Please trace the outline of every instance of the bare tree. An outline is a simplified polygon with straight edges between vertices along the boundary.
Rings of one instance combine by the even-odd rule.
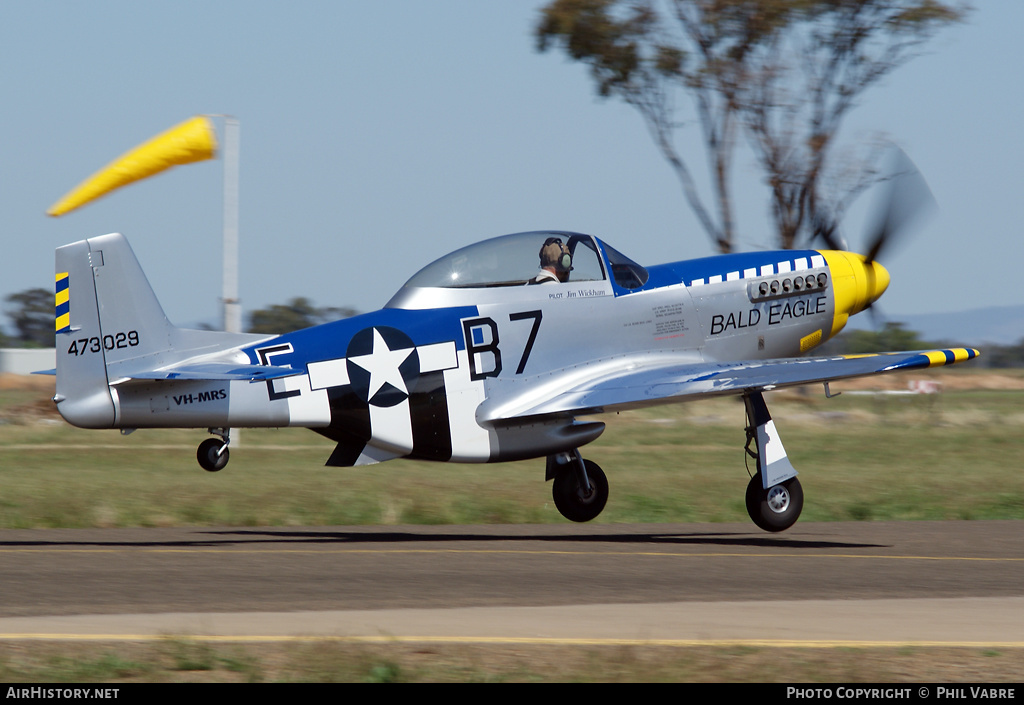
[[[772,193],[771,200],[780,246],[793,247],[801,233],[822,235],[832,247],[842,243],[833,233],[852,199],[875,179],[873,154],[844,174],[842,167],[830,166],[831,151],[844,118],[866,90],[913,57],[918,49],[937,29],[962,18],[967,10],[931,0],[894,1],[854,0],[807,3],[786,29],[758,48],[760,74],[747,84],[742,109],[745,124]]]
[[[829,164],[830,151],[843,119],[864,91],[913,56],[916,49],[939,28],[963,18],[965,9],[935,0],[553,0],[543,8],[535,32],[540,51],[560,44],[571,58],[588,64],[600,95],[618,97],[638,110],[658,147],[679,178],[688,203],[720,252],[732,251],[735,238],[730,178],[737,137],[742,130],[750,137],[767,182],[780,245],[792,248],[800,233],[830,235],[850,200],[870,182],[870,168],[842,177]],[[702,135],[715,205],[705,206],[689,164],[694,157],[680,154],[675,137],[684,125],[677,106],[684,96],[690,97]]]

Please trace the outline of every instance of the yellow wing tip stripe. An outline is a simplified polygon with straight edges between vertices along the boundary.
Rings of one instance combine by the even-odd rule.
[[[966,361],[980,356],[980,351],[972,348],[951,348],[951,349],[905,352],[887,352],[860,354],[846,354],[839,356],[846,360],[881,357],[898,356],[904,358],[885,370],[943,366]]]
[[[962,362],[971,359],[980,355],[979,350],[968,348],[954,348],[944,350],[928,351],[924,353],[929,362],[929,367],[940,366]]]

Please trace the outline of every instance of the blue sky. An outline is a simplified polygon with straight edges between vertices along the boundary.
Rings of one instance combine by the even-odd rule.
[[[0,135],[0,224],[5,252],[0,297],[32,287],[53,287],[53,248],[85,237],[116,231],[127,234],[171,320],[180,325],[220,322],[222,162],[186,165],[123,190],[56,220],[44,211],[74,185],[130,148],[196,113],[231,113],[241,119],[241,300],[246,311],[302,295],[322,306],[380,307],[420,266],[453,249],[486,237],[532,229],[566,229],[597,234],[643,264],[712,254],[710,243],[685,204],[678,183],[630,107],[596,97],[585,68],[554,52],[537,54],[531,32],[541,2],[514,0],[219,2],[0,2]],[[867,94],[843,127],[846,144],[882,131],[911,155],[930,185],[941,209],[909,243],[884,260],[893,282],[881,305],[888,316],[1024,304],[1020,270],[1024,213],[1024,96],[1017,73],[1024,65],[1024,2],[983,2],[966,23],[943,31],[922,54]],[[751,156],[742,154],[735,165],[740,238],[746,247],[764,247],[772,238],[765,191]],[[846,228],[856,250],[864,208],[857,208]],[[707,183],[700,151],[690,156],[702,184]]]

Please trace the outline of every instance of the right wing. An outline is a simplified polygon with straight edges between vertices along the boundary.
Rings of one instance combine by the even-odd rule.
[[[576,379],[558,389],[528,390],[512,399],[505,398],[495,403],[486,402],[481,410],[481,420],[494,423],[506,419],[555,414],[590,414],[687,400],[700,396],[733,395],[755,390],[759,391],[887,373],[900,370],[936,367],[965,361],[980,355],[977,350],[969,348],[819,357],[698,363],[663,357],[647,363],[632,361],[610,365],[588,377]]]

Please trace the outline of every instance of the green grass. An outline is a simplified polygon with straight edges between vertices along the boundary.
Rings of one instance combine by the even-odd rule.
[[[75,429],[57,419],[19,423],[10,413],[0,428],[0,528],[62,527],[452,524],[564,522],[552,503],[542,460],[482,465],[443,464],[400,460],[363,468],[327,468],[322,465],[333,449],[330,442],[305,429],[245,429],[225,471],[206,474],[195,462],[195,446],[207,436],[203,430],[141,430],[131,435]],[[768,395],[769,406],[806,493],[802,520],[1024,519],[1024,486],[1018,470],[1024,443],[1024,392],[993,390],[950,391],[932,396],[859,396],[848,393],[829,400],[813,387],[808,392]],[[702,522],[747,521],[742,497],[753,463],[744,456],[744,407],[737,398],[724,398],[602,416],[609,426],[603,436],[582,451],[607,471],[612,495],[600,522]],[[28,404],[34,398],[25,392],[5,392],[11,403]]]
[[[779,683],[1018,682],[1024,670],[1024,651],[959,648],[834,648],[812,649],[748,647],[599,646],[585,647],[535,645],[365,644],[338,642],[299,642],[283,644],[214,644],[173,637],[154,642],[93,645],[84,656],[80,645],[55,642],[30,645],[0,644],[0,683],[267,682],[748,682]]]

